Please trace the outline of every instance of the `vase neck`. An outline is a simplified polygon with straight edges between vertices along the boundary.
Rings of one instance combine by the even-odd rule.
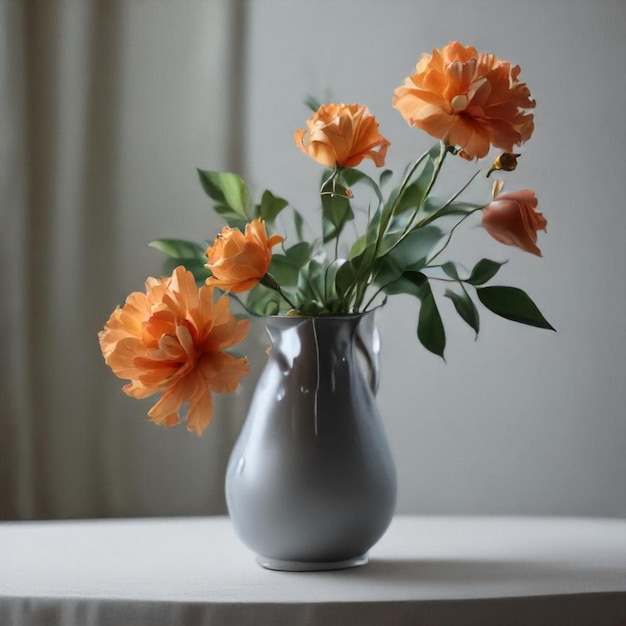
[[[361,372],[373,393],[376,394],[378,383],[378,335],[374,322],[374,311],[363,314],[333,317],[310,317],[304,318],[274,317],[266,319],[266,327],[272,343],[272,358],[278,361],[280,368],[285,372],[295,369],[302,373],[314,371],[318,386],[322,382],[325,376],[330,377],[339,369],[347,367]]]

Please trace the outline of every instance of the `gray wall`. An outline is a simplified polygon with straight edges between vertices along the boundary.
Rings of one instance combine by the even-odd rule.
[[[310,114],[302,104],[305,97],[367,104],[380,121],[383,133],[393,142],[387,164],[397,171],[432,143],[429,136],[408,127],[391,105],[392,91],[413,69],[421,53],[456,39],[521,65],[522,74],[537,102],[535,135],[524,148],[520,169],[508,178],[508,189],[533,187],[548,222],[548,235],[539,235],[543,259],[495,243],[477,228],[458,249],[467,261],[485,256],[510,262],[501,272],[500,283],[524,287],[559,331],[555,334],[509,323],[486,312],[482,315],[483,329],[477,343],[449,307],[445,310],[448,332],[447,364],[421,349],[415,336],[417,303],[398,296],[378,315],[383,341],[383,376],[379,400],[398,465],[400,485],[399,511],[426,513],[497,513],[593,515],[626,515],[626,323],[625,251],[626,219],[624,88],[626,5],[622,0],[471,0],[256,0],[250,3],[247,90],[245,132],[248,142],[247,177],[257,192],[268,187],[314,218],[319,167],[295,149],[292,134]]]

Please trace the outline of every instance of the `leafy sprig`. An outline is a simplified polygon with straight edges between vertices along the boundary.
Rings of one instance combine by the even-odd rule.
[[[425,348],[443,358],[446,345],[446,334],[432,282],[444,280],[451,284],[444,294],[463,321],[478,335],[480,328],[479,305],[506,319],[541,328],[553,329],[526,293],[514,287],[486,285],[498,272],[504,263],[485,258],[481,259],[464,278],[454,261],[438,262],[462,222],[486,206],[464,199],[464,195],[476,179],[484,179],[494,170],[479,170],[444,203],[431,195],[447,155],[453,151],[440,141],[411,165],[399,185],[390,191],[386,201],[382,189],[394,175],[390,170],[383,171],[378,182],[357,168],[337,168],[324,172],[320,186],[322,238],[311,242],[304,240],[304,217],[284,199],[265,189],[259,202],[253,203],[246,182],[236,174],[198,170],[200,181],[215,210],[230,227],[243,229],[248,221],[259,218],[272,228],[286,209],[291,213],[296,242],[273,253],[267,277],[240,300],[248,314],[259,316],[277,315],[292,310],[304,316],[338,315],[368,310],[380,297],[401,294],[413,296],[420,302],[416,335]],[[168,267],[183,265],[193,273],[200,284],[209,276],[205,254],[208,245],[178,239],[157,239],[150,244],[168,256]],[[347,226],[357,214],[353,205],[361,189],[369,190],[368,220],[363,234],[352,243],[347,258],[339,258],[339,243]],[[432,275],[431,270],[440,270],[446,277]],[[444,220],[454,221],[444,227]]]

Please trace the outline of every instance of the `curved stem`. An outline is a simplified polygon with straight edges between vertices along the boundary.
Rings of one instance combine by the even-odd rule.
[[[379,288],[373,295],[366,304],[363,309],[364,312],[368,310],[368,308],[372,303],[377,296],[382,292],[387,285],[383,285],[385,286]]]
[[[379,247],[391,219],[396,209],[406,190],[409,181],[419,166],[428,155],[429,151],[426,151],[414,162],[408,171],[401,184],[390,210],[386,212],[383,210],[374,247],[373,263],[375,263]],[[369,283],[372,274],[373,268],[371,268],[362,276],[358,275],[355,282],[356,288],[356,293],[354,303],[354,310],[358,310],[365,296],[365,292]]]
[[[418,158],[407,173],[402,182],[397,195],[388,213],[385,217],[386,219],[384,223],[382,221],[379,227],[379,235],[376,241],[374,258],[376,258],[377,251],[391,219],[394,214],[396,209],[404,194],[408,185],[409,181],[419,166],[429,154],[429,150]]]
[[[429,154],[430,150],[420,156],[413,164],[405,176],[402,182],[397,195],[389,211],[384,215],[385,220],[381,222],[377,238],[375,243],[373,265],[366,276],[363,283],[357,291],[357,295],[355,299],[355,307],[357,310],[365,296],[365,292],[371,281],[372,276],[375,275],[378,250],[390,222],[408,186],[410,180],[419,166]],[[443,143],[445,142],[440,142],[440,154],[438,159],[432,176],[423,198],[427,197],[435,183],[446,156],[450,148]],[[419,206],[409,222],[409,228],[417,213]],[[403,233],[401,238],[405,236],[408,231],[408,226]],[[400,242],[396,241],[393,247]]]
[[[292,309],[296,310],[297,308],[293,303],[287,296],[280,287],[281,286],[278,286],[277,291],[279,294],[291,308]]]
[[[447,278],[441,277],[431,276],[427,276],[427,279],[436,281],[452,283],[457,283],[462,284],[463,282],[467,282],[460,279]]]
[[[436,211],[432,215],[416,224],[415,228],[419,228],[429,224],[440,216],[441,212],[445,210],[449,206],[465,191],[478,176],[483,170],[479,170],[474,173],[470,179],[456,192]]]
[[[433,175],[423,195],[422,200],[414,212],[406,227],[398,241],[398,242],[405,237],[412,228],[412,224],[419,212],[422,203],[426,201],[438,177],[449,149],[442,145],[442,150],[437,161]]]
[[[292,309],[297,309],[297,308],[284,292],[275,278],[268,273],[267,272],[261,280],[260,283],[265,286],[276,291],[285,301]]]
[[[486,207],[478,207],[474,209],[466,214],[452,227],[444,244],[429,260],[426,265],[427,266],[436,258],[443,252],[450,242],[453,234],[457,227],[471,215],[476,212],[481,210]]]
[[[256,314],[251,311],[250,310],[242,300],[235,294],[229,291],[226,295],[230,298],[234,300],[245,310],[248,315],[251,315],[256,317]]]
[[[320,190],[320,194],[321,194],[325,193],[324,189],[329,182],[334,181],[339,172],[338,168],[336,166],[332,171],[330,175],[322,184]]]
[[[432,215],[419,222],[411,229],[406,229],[398,239],[390,248],[389,251],[393,250],[408,234],[412,230],[424,227],[432,222],[439,217],[441,213],[465,191],[483,170],[479,170],[472,175],[472,176],[459,190],[452,195],[448,201],[443,205]],[[447,240],[443,248],[436,253],[431,259],[431,261],[442,252],[449,243],[454,229],[470,215],[475,212],[484,208],[484,206],[472,210],[467,213],[463,217],[451,230]]]

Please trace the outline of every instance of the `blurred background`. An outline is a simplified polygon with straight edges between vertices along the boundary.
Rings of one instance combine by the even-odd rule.
[[[494,281],[524,288],[557,330],[557,334],[510,323],[484,311],[479,339],[442,303],[448,334],[447,363],[425,351],[415,337],[418,302],[397,296],[377,314],[382,338],[382,379],[378,400],[399,472],[398,513],[626,516],[626,189],[625,126],[626,4],[621,0],[285,0],[0,0],[0,115],[1,305],[0,519],[24,519],[213,514],[225,512],[223,481],[225,466],[265,357],[263,325],[257,322],[243,349],[250,355],[252,373],[234,396],[219,397],[212,425],[199,439],[180,426],[170,430],[150,425],[145,414],[153,402],[128,399],[102,359],[96,337],[114,307],[161,270],[163,257],[146,244],[156,237],[212,239],[221,226],[197,180],[196,168],[239,172],[257,197],[268,187],[315,221],[320,168],[295,148],[293,134],[311,114],[304,104],[306,97],[367,104],[392,144],[386,164],[397,172],[432,144],[431,138],[407,125],[390,103],[393,91],[413,69],[421,54],[455,39],[518,64],[536,102],[534,136],[523,148],[518,171],[504,176],[509,190],[528,187],[536,191],[549,231],[538,236],[543,259],[496,243],[477,229],[459,249],[468,263],[483,256],[509,262]]]

